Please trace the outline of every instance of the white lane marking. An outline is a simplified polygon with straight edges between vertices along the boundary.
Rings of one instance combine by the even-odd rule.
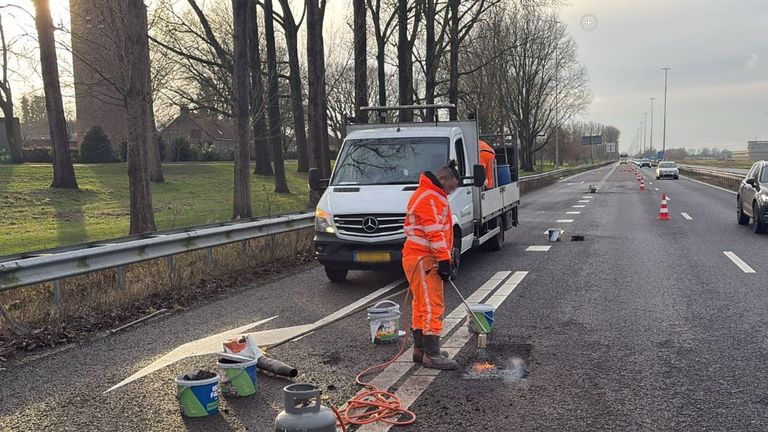
[[[681,176],[679,177],[696,183],[697,183],[717,189],[726,192],[736,195],[737,195],[737,192],[727,189],[714,185],[709,184],[705,182],[701,181],[685,176]]]
[[[723,253],[735,264],[745,273],[756,273],[752,268],[741,259],[734,253],[730,251],[724,251]]]
[[[109,389],[105,393],[113,390],[170,365],[184,358],[215,353],[221,350],[221,342],[234,336],[249,335],[257,345],[264,347],[287,341],[316,329],[351,313],[404,283],[405,279],[401,278],[387,285],[333,313],[313,323],[300,325],[257,332],[245,332],[278,317],[276,316],[258,322],[252,323],[186,343],[176,348],[124,380]]]
[[[693,220],[693,219],[690,215],[685,212],[681,212],[681,214],[685,219],[691,221],[689,220]]]
[[[580,198],[585,199],[591,200],[594,197],[587,195],[585,195]]]
[[[659,188],[655,187],[654,186],[654,191],[659,191]]]
[[[581,180],[580,184],[584,184],[586,182],[582,181]]]
[[[589,203],[592,201],[588,200],[578,200],[579,203]]]
[[[574,205],[571,207],[576,208],[586,208],[586,205]]]
[[[571,215],[578,215],[582,212],[578,211],[569,211],[567,212],[566,213],[566,214]]]
[[[387,390],[404,376],[414,366],[411,360],[412,348],[402,353],[396,360],[373,379],[372,384],[376,385],[379,389]],[[477,289],[473,294],[466,298],[468,303],[478,303],[482,301],[492,293],[512,273],[509,271],[498,272]],[[449,333],[457,326],[461,323],[467,312],[463,304],[460,304],[449,314],[445,316],[443,327],[443,336]],[[358,394],[364,393],[368,389],[363,389]]]
[[[561,235],[565,233],[565,229],[563,229],[557,228],[560,229],[560,233]],[[545,235],[549,235],[549,230],[548,230],[544,232]]]
[[[667,195],[665,195],[665,197],[667,201],[671,201],[671,198]]]
[[[526,250],[526,251],[537,252],[546,252],[550,250],[551,246],[529,246]]]
[[[410,407],[442,371],[436,370],[431,370],[420,367],[397,389],[396,394],[404,408]],[[520,284],[528,272],[524,271],[517,271],[497,290],[484,302],[493,306],[498,309],[502,304]],[[458,353],[473,337],[466,326],[461,326],[451,337],[444,342],[441,348],[448,352],[449,358],[454,358]],[[355,429],[361,432],[386,432],[390,430],[392,425],[381,422],[377,422]],[[466,315],[463,305],[458,308],[462,318]]]
[[[652,185],[654,183],[650,182],[649,181],[649,185]]]
[[[571,219],[560,219],[555,222],[559,223],[571,223],[575,220]]]

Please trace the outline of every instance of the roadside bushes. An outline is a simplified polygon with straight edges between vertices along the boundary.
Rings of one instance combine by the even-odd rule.
[[[94,126],[86,133],[80,146],[80,161],[84,163],[109,163],[114,162],[115,158],[110,140],[104,130],[98,126]]]

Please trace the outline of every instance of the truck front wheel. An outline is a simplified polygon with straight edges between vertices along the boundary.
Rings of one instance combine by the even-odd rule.
[[[502,217],[498,217],[496,222],[496,226],[500,228],[499,232],[485,243],[483,249],[490,251],[498,251],[502,250],[505,238],[505,234]]]
[[[327,276],[329,280],[336,282],[341,282],[345,281],[347,277],[348,271],[347,269],[335,269],[337,268],[324,267]]]

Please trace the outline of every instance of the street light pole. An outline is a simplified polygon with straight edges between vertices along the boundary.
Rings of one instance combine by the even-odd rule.
[[[655,97],[651,97],[650,99],[651,103],[651,112],[650,129],[649,150],[653,150],[653,130],[654,110],[654,103]]]
[[[644,150],[645,152],[645,147],[647,136],[647,126],[648,114],[646,111],[644,114],[643,128],[642,143],[643,152]]]
[[[555,169],[558,169],[560,166],[559,143],[559,71],[559,63],[558,59],[559,47],[559,38],[557,44],[555,48],[555,95]],[[561,21],[555,21],[555,26],[559,25]]]
[[[666,128],[667,106],[667,91],[668,73],[670,69],[669,66],[661,69],[664,70],[665,76],[664,99],[664,108],[663,131],[663,145],[662,152],[665,161],[666,159]]]

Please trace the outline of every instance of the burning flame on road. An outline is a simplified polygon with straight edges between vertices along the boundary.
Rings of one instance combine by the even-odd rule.
[[[484,361],[486,362],[477,362],[472,365],[472,371],[476,373],[483,373],[491,371],[496,369],[496,366],[490,362],[488,361]]]

